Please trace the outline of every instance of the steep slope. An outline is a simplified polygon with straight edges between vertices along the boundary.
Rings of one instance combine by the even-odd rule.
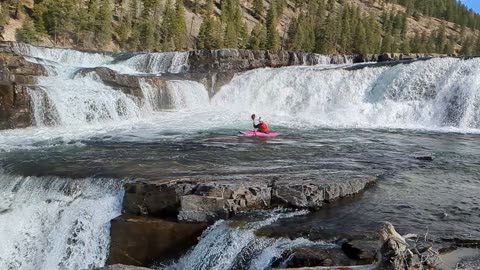
[[[207,17],[219,25],[209,30],[218,36],[219,42],[210,48],[234,47],[260,49],[284,49],[330,53],[424,52],[475,54],[480,51],[480,39],[478,31],[436,18],[422,15],[418,12],[410,15],[407,7],[384,0],[326,0],[320,5],[321,0],[298,1],[286,0],[263,0],[263,11],[257,13],[256,0],[213,0],[212,14],[208,15],[208,0],[183,0],[184,10],[180,12],[172,0],[112,0],[78,1],[67,0],[53,1],[50,7],[45,1],[34,4],[32,0],[8,0],[1,3],[4,28],[3,36],[5,40],[18,40],[39,45],[115,51],[133,50],[154,51],[196,49],[202,36],[201,27]],[[245,23],[246,31],[240,25],[235,26],[234,43],[227,43],[228,23],[221,11],[227,5],[238,5],[241,13],[241,24]],[[280,14],[275,14],[275,28],[281,41],[278,47],[270,47],[265,40],[258,45],[252,44],[252,37],[266,40],[269,10],[273,3]],[[167,3],[170,3],[171,20],[181,17],[184,21],[177,32],[172,32],[176,22],[168,24]],[[362,38],[358,31],[366,31],[365,35],[378,35],[365,44],[366,50],[355,46]],[[353,18],[348,18],[350,30],[348,34],[342,17],[347,7],[351,9]],[[389,23],[396,27],[394,20],[404,20],[405,25],[401,30],[389,28]],[[340,36],[347,34],[350,40],[348,46],[340,45]],[[324,7],[323,15],[313,14],[312,5]],[[331,13],[336,21],[329,26],[327,20]],[[177,44],[178,36],[185,37],[185,43]],[[329,31],[333,32],[334,40],[327,40]],[[441,45],[431,45],[440,39],[444,39]],[[305,44],[290,46],[306,39]],[[263,25],[257,31],[253,28],[258,25]],[[392,42],[392,46],[383,46],[388,42]],[[61,16],[56,17],[56,7]],[[165,36],[171,36],[171,41],[166,40]],[[78,10],[78,14],[72,11],[72,7]],[[331,42],[330,46],[321,46]],[[92,25],[87,25],[89,19]],[[362,28],[357,29],[359,23]],[[234,6],[232,11],[237,12]]]

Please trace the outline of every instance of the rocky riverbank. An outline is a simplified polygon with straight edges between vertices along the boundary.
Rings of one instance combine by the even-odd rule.
[[[127,264],[141,266],[150,266],[153,262],[164,261],[177,258],[194,245],[204,229],[210,224],[220,219],[227,219],[241,212],[259,209],[269,209],[279,207],[316,210],[322,207],[322,205],[347,196],[352,196],[375,183],[377,177],[369,176],[360,176],[342,182],[331,179],[320,179],[293,181],[274,179],[270,181],[253,180],[237,181],[176,181],[136,181],[125,184],[125,193],[123,201],[123,215],[113,220],[111,226],[111,246],[109,264]]]

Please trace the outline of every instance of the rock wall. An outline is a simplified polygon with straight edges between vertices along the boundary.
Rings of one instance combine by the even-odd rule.
[[[35,77],[45,75],[46,71],[42,66],[28,62],[22,57],[13,53],[10,46],[4,43],[0,45],[0,129],[17,128],[21,128],[29,126],[32,124],[30,104],[30,99],[27,92],[29,88],[35,88]]]

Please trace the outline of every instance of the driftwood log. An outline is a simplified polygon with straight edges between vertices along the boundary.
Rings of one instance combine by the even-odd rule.
[[[438,251],[434,250],[431,244],[428,242],[427,237],[420,238],[416,235],[412,234],[405,235],[403,236],[399,234],[391,223],[385,222],[380,231],[381,247],[378,253],[376,268],[384,270],[411,270],[415,269],[422,270],[436,269],[440,260]]]

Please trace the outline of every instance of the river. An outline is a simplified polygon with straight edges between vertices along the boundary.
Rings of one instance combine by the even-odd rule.
[[[480,131],[480,60],[436,59],[386,67],[375,66],[351,69],[352,65],[326,65],[254,70],[238,75],[211,98],[202,84],[189,81],[168,81],[169,103],[166,108],[150,84],[141,85],[145,100],[139,100],[105,85],[92,73],[80,77],[81,70],[103,65],[124,74],[137,75],[184,72],[189,58],[183,53],[143,54],[120,60],[112,56],[24,46],[17,49],[29,60],[44,65],[50,74],[39,80],[40,89],[30,91],[35,124],[32,128],[0,131],[0,269],[78,269],[105,265],[109,240],[109,221],[121,213],[122,182],[127,179],[199,179],[240,181],[279,177],[290,180],[325,177],[344,179],[357,175],[379,175],[378,183],[355,198],[337,203],[315,213],[266,213],[236,234],[221,222],[209,229],[196,249],[171,268],[186,269],[232,269],[238,266],[238,258],[252,269],[269,268],[275,256],[291,246],[318,244],[327,245],[334,236],[373,234],[382,221],[390,221],[402,232],[426,233],[439,242],[451,239],[480,239],[480,171],[478,135]],[[239,137],[237,132],[251,128],[250,113],[259,114],[280,137],[266,140]],[[259,230],[275,230],[281,235],[283,228],[294,228],[284,233],[294,240],[263,241],[252,232]],[[422,161],[414,157],[432,155],[433,161]],[[255,252],[245,246],[253,246],[270,252]],[[310,232],[312,240],[303,239],[304,232]],[[247,239],[245,243],[234,239]]]

